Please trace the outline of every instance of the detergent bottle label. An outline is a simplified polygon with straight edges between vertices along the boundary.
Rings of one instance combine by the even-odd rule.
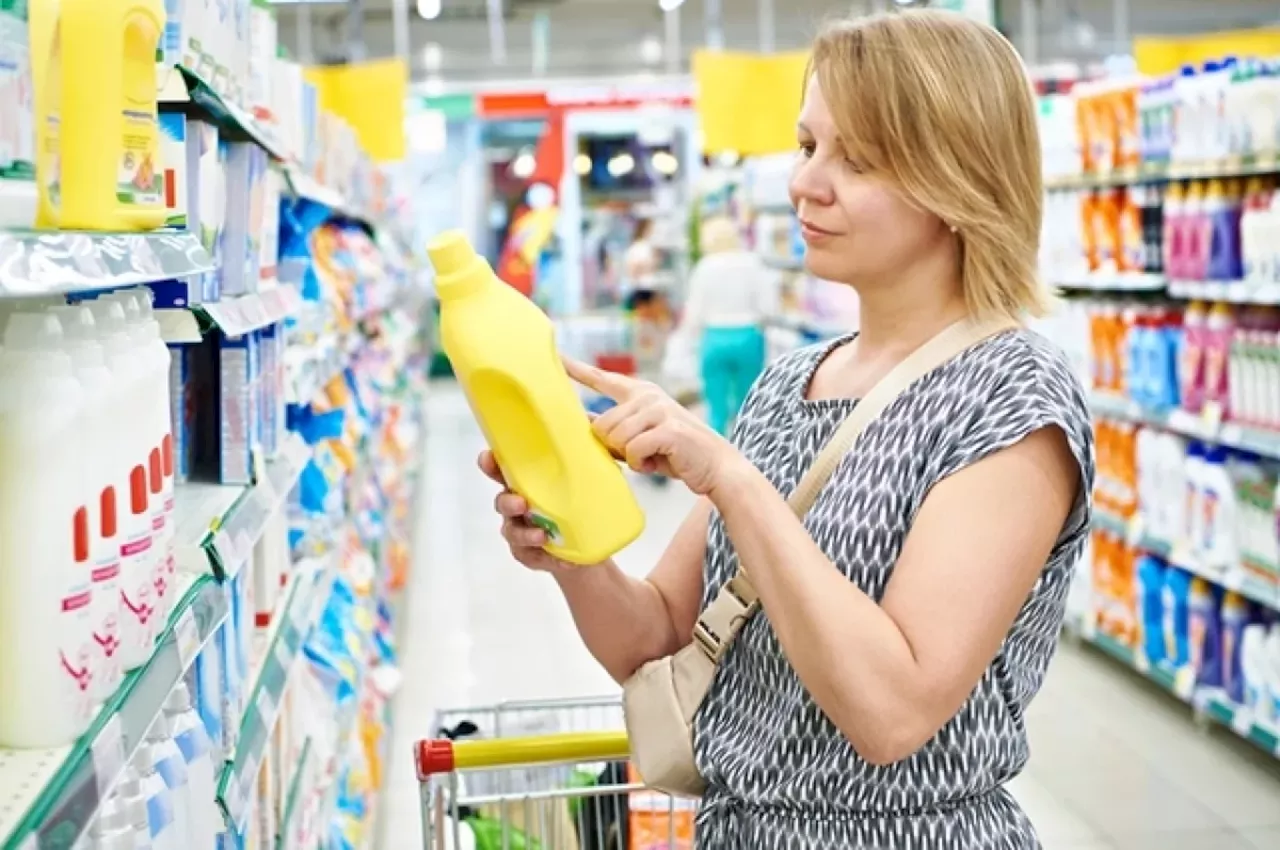
[[[0,0],[0,178],[32,179],[35,173],[34,128],[34,104],[25,3],[11,0]]]
[[[157,122],[154,114],[146,110],[124,109],[122,113],[124,124],[122,152],[117,181],[117,200],[124,204],[141,205],[157,205],[162,201],[163,179],[162,169],[157,168],[156,153]]]
[[[563,537],[558,526],[553,520],[546,516],[535,511],[530,511],[527,517],[528,522],[532,525],[544,531],[550,544],[559,545],[563,543]]]

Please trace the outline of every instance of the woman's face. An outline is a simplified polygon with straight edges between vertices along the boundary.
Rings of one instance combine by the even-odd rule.
[[[790,196],[801,223],[801,232],[807,246],[805,263],[809,271],[819,278],[848,283],[886,281],[917,258],[941,245],[948,231],[937,217],[912,205],[904,195],[883,178],[871,171],[843,146],[815,74],[808,82],[797,130],[799,148],[790,183]]]

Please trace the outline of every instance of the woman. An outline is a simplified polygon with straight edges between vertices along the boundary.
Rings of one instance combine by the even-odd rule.
[[[1056,646],[1072,568],[1087,532],[1094,461],[1084,395],[1062,354],[1025,329],[1008,330],[969,349],[913,384],[871,423],[801,523],[783,499],[867,388],[918,346],[961,317],[1019,317],[1043,312],[1049,300],[1034,278],[1041,209],[1041,167],[1032,95],[1017,55],[996,31],[952,14],[920,10],[838,24],[817,39],[798,128],[798,153],[790,189],[808,246],[806,264],[815,275],[855,287],[860,300],[860,333],[785,356],[770,366],[752,390],[729,443],[650,386],[570,362],[574,377],[619,399],[619,405],[593,423],[600,438],[635,468],[664,470],[702,497],[646,580],[632,579],[611,564],[572,569],[543,553],[544,536],[524,520],[525,502],[508,491],[496,498],[505,537],[519,562],[556,578],[589,650],[621,682],[644,663],[687,644],[697,615],[743,560],[764,606],[731,647],[695,720],[695,758],[708,787],[699,815],[698,840],[703,847],[924,850],[1039,847],[1035,830],[1004,787],[1028,760],[1025,718]],[[500,481],[490,456],[480,466]]]
[[[776,286],[775,277],[754,253],[745,250],[736,227],[727,217],[712,217],[703,224],[700,235],[704,254],[690,275],[681,330],[699,341],[703,395],[708,407],[710,425],[718,434],[727,435],[730,421],[739,413],[749,389],[764,369],[766,351],[763,322],[772,311]]]

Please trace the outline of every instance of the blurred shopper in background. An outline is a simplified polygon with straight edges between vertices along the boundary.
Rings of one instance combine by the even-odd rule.
[[[1033,98],[1025,71],[1011,45],[993,29],[956,14],[907,10],[834,24],[817,38],[797,133],[798,149],[791,187],[813,275],[855,287],[860,301],[860,331],[782,357],[768,366],[747,398],[729,441],[652,385],[569,361],[570,375],[619,403],[593,423],[600,438],[636,469],[665,472],[702,497],[646,580],[633,578],[611,562],[584,569],[564,565],[544,552],[545,534],[525,520],[528,505],[510,491],[497,497],[505,537],[517,561],[555,576],[588,649],[617,681],[688,644],[699,613],[743,564],[763,608],[731,645],[694,720],[695,763],[708,786],[698,813],[697,842],[708,849],[1031,850],[1040,846],[1032,824],[1005,787],[1029,759],[1025,719],[1057,645],[1072,570],[1086,540],[1094,465],[1090,419],[1082,390],[1064,355],[1020,323],[1049,304],[1036,272],[1042,201],[1040,149]],[[873,385],[926,341],[965,319],[1004,321],[1011,325],[912,383],[872,421],[802,520],[784,501],[822,448]],[[738,276],[708,270],[706,292],[736,292]],[[481,468],[502,481],[490,453]]]
[[[757,253],[746,249],[736,225],[726,216],[708,218],[702,225],[700,240],[703,254],[690,275],[682,321],[684,333],[699,343],[703,393],[709,412],[710,425],[719,434],[728,435],[730,424],[741,408],[749,389],[764,369],[766,350],[763,322],[775,311],[776,275],[763,264]]]

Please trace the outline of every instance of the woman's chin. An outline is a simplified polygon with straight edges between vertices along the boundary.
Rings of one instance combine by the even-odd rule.
[[[838,281],[843,280],[847,269],[847,262],[843,263],[829,252],[824,251],[810,247],[805,254],[803,262],[805,270],[813,276],[823,280]]]

